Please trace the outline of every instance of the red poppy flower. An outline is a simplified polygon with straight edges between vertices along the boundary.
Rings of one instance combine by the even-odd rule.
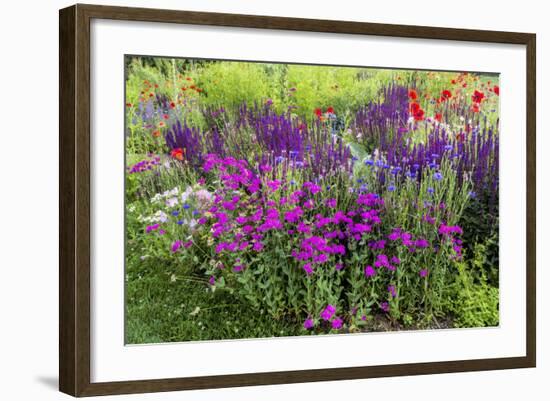
[[[495,85],[493,89],[494,93],[499,96],[500,92],[499,86]]]
[[[173,110],[176,106],[174,102],[171,102],[170,105],[170,106]]]
[[[418,97],[416,90],[412,89],[410,89],[408,93],[409,98],[412,100],[416,100]]]
[[[318,117],[321,117],[322,116],[322,112],[321,108],[317,108],[314,110],[314,114]]]
[[[153,97],[154,96],[152,92],[151,94],[150,92],[149,97]]]
[[[440,113],[436,113],[434,119],[439,122],[443,121],[442,120],[442,114]]]
[[[474,103],[472,106],[472,111],[476,113],[478,113],[480,111],[480,107],[479,103]]]
[[[182,159],[183,161],[184,152],[185,151],[181,148],[175,148],[170,153],[172,157],[181,161]]]
[[[413,114],[415,121],[420,121],[424,120],[424,110],[420,109],[419,109]]]
[[[467,83],[465,83],[461,86],[464,88],[468,87],[467,86]]]
[[[132,103],[126,103],[127,108],[128,107],[132,107]]]
[[[186,91],[187,89],[187,87],[182,87],[181,89],[182,91]]]
[[[155,131],[151,134],[155,137],[159,137],[160,135],[160,131],[158,130]]]
[[[327,109],[327,113],[334,114],[334,108],[332,107],[328,107]]]
[[[169,119],[170,116],[167,114],[163,114],[163,118],[165,119]]]
[[[409,105],[409,109],[411,114],[413,114],[420,109],[420,105],[419,104],[415,102],[411,102]]]
[[[188,81],[191,81],[191,78],[190,77],[186,77],[187,82]]]
[[[477,90],[475,90],[473,95],[472,96],[472,101],[475,103],[481,103],[483,99],[485,96],[483,93]]]
[[[195,89],[197,93],[199,93],[203,92],[203,89],[201,88],[197,88]]]
[[[451,82],[451,84],[454,84],[452,85],[456,84],[456,80],[454,79],[452,79]]]
[[[448,90],[443,90],[442,93],[442,98],[445,100],[450,99],[452,97],[452,93]]]

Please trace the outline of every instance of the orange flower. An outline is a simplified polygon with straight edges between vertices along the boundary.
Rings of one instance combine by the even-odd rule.
[[[159,130],[157,130],[152,133],[153,137],[159,137],[161,135]]]
[[[172,157],[178,160],[183,160],[184,154],[184,150],[181,148],[175,148],[170,153]]]
[[[478,103],[474,103],[472,106],[472,110],[474,113],[478,113],[480,110],[480,104]]]
[[[164,121],[160,121],[158,125],[160,128],[161,126],[161,128],[166,126],[165,122]]]

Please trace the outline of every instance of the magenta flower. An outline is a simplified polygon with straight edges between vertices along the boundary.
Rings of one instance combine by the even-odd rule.
[[[337,330],[342,328],[343,322],[343,320],[341,318],[337,317],[332,321],[332,328]]]
[[[160,224],[156,223],[158,224],[151,225],[146,227],[146,233],[149,233],[153,231],[158,229],[160,226]]]
[[[342,270],[344,267],[343,263],[338,263],[335,265],[335,269],[338,271]]]
[[[390,307],[388,303],[389,302],[382,302],[380,305],[380,307],[384,312],[388,313],[390,309]]]
[[[397,296],[396,289],[394,285],[389,285],[388,288],[387,287],[389,293],[391,294],[392,298],[395,298]]]
[[[312,274],[313,273],[313,269],[311,263],[305,263],[303,266],[303,268],[307,274],[308,276]]]
[[[364,273],[366,277],[372,277],[377,274],[376,273],[375,269],[372,266],[368,265],[369,266],[366,266]]]
[[[267,186],[274,192],[278,190],[280,186],[281,182],[278,180],[272,180],[274,181],[269,181],[267,182]]]
[[[331,319],[334,314],[335,314],[336,310],[335,306],[328,304],[325,309],[321,312],[320,316],[323,320],[328,321]]]
[[[428,275],[428,271],[425,267],[423,270],[422,268],[419,272],[420,277],[424,278],[425,277]]]
[[[425,239],[420,239],[416,240],[414,245],[418,248],[425,248],[429,247],[429,242]]]
[[[397,228],[396,227],[388,237],[391,241],[395,241],[401,238],[401,229]]]
[[[303,325],[304,329],[308,330],[314,327],[314,322],[312,318],[308,317],[304,322]]]
[[[337,200],[333,198],[329,199],[327,199],[326,202],[327,207],[331,208],[335,208],[337,204]]]
[[[210,276],[209,280],[209,284],[213,286],[214,284],[215,286],[215,278],[214,276]]]
[[[314,258],[314,261],[317,263],[324,263],[328,261],[328,257],[327,254],[322,253],[318,255],[317,254]]]
[[[183,245],[183,241],[179,240],[177,240],[172,244],[171,249],[171,251],[175,253],[176,252],[177,252],[179,248]]]
[[[248,218],[243,216],[239,216],[235,218],[235,221],[239,224],[245,224],[248,220]]]
[[[383,254],[379,254],[381,255],[377,255],[377,258],[375,262],[375,267],[379,268],[380,267],[389,267],[389,261],[387,256]]]
[[[395,256],[394,255],[391,259],[391,263],[396,264],[400,264],[400,262],[401,262],[399,258]]]

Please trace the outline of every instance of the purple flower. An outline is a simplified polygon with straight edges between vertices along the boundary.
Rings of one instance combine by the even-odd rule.
[[[366,266],[364,273],[366,277],[372,277],[377,274],[376,273],[375,269],[372,266],[368,265],[369,266]]]
[[[328,304],[325,309],[321,312],[320,316],[323,320],[328,321],[330,320],[336,311],[336,310],[335,306]]]
[[[342,270],[344,267],[343,263],[338,263],[335,265],[335,269],[338,271]]]
[[[397,296],[396,289],[394,285],[389,285],[387,289],[390,294],[391,294],[392,298],[395,298]]]
[[[383,311],[387,313],[388,311],[389,313],[390,308],[388,302],[382,302],[380,305],[380,307]]]
[[[436,172],[435,174],[434,172],[433,178],[437,181],[441,181],[443,177],[441,173],[440,172]]]
[[[332,328],[337,330],[342,328],[343,322],[343,321],[340,317],[336,317],[332,322]]]
[[[308,317],[304,322],[303,325],[304,329],[308,330],[314,327],[314,322],[312,318]]]
[[[423,270],[422,268],[419,272],[420,277],[424,278],[425,277],[428,275],[428,271],[425,267]]]
[[[209,280],[209,284],[213,286],[214,284],[215,286],[215,278],[214,276],[210,276]]]
[[[401,262],[399,258],[395,256],[394,255],[391,259],[391,263],[396,264],[400,264],[400,262]]]

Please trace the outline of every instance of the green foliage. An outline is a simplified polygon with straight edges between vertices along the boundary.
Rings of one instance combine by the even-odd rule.
[[[456,267],[457,271],[456,280],[449,288],[447,296],[449,311],[453,314],[455,327],[476,327],[497,326],[499,323],[499,289],[488,284],[486,276],[483,268],[486,264],[486,244],[476,244],[474,250],[473,258],[467,262],[457,262]]]

